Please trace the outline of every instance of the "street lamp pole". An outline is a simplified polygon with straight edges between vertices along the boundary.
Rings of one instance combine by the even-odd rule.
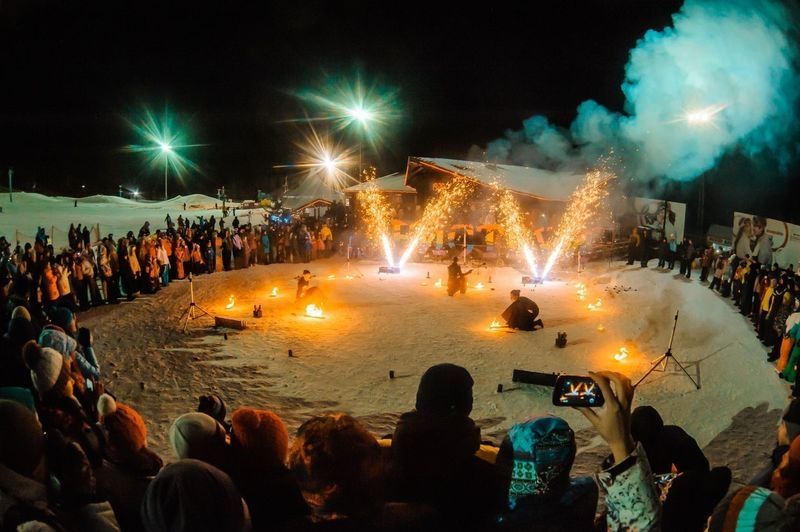
[[[165,158],[164,184],[165,188],[165,195],[164,199],[167,200],[168,198],[168,190],[167,186],[168,180],[168,162]]]

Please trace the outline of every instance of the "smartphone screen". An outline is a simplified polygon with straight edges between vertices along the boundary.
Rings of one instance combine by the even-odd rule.
[[[604,398],[600,389],[590,376],[559,375],[554,388],[553,397],[553,404],[556,406],[590,406],[588,407],[601,406],[604,404]]]

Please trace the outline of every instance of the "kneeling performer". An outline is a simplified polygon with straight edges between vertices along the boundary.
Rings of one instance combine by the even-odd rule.
[[[531,331],[535,330],[537,326],[543,328],[543,323],[541,319],[537,319],[539,312],[539,307],[534,301],[526,297],[520,295],[520,290],[515,290],[510,291],[510,296],[512,302],[501,315],[509,327],[520,330]]]

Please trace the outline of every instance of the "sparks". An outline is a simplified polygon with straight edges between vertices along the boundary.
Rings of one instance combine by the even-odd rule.
[[[451,214],[474,190],[476,186],[474,182],[458,174],[445,184],[437,189],[434,196],[429,200],[420,219],[416,223],[411,241],[402,256],[410,256],[411,251],[420,243],[429,244],[435,237],[435,230],[450,218]]]
[[[389,239],[385,234],[381,234],[380,238],[383,246],[385,256],[390,267],[395,267],[390,241],[389,243]]]
[[[535,278],[539,277],[538,267],[536,259],[530,244],[532,240],[531,236],[525,225],[523,215],[518,202],[510,190],[495,185],[496,194],[500,196],[493,209],[505,231],[507,244],[509,248],[522,251],[530,272]]]
[[[366,226],[366,235],[374,242],[381,242],[387,262],[391,266],[395,265],[388,236],[392,215],[391,205],[385,195],[381,194],[374,182],[376,175],[376,168],[372,167],[364,171],[366,179],[366,187],[357,194],[357,201],[361,215],[361,219]]]
[[[550,242],[552,250],[542,273],[542,278],[546,278],[565,246],[569,248],[579,235],[585,231],[590,221],[594,218],[602,203],[608,194],[608,187],[617,176],[609,169],[610,164],[608,159],[604,159],[599,167],[588,172],[583,183],[572,193],[558,227]]]

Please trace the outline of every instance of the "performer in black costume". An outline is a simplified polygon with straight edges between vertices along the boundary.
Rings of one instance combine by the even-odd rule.
[[[453,257],[452,263],[448,267],[448,280],[447,291],[449,296],[453,296],[457,292],[464,294],[466,293],[466,276],[470,274],[472,270],[463,273],[460,266],[458,263],[458,257],[457,255]]]
[[[325,303],[325,298],[321,290],[317,287],[310,286],[310,280],[312,276],[310,270],[304,270],[301,276],[297,277],[297,283],[296,300],[303,303],[305,305],[314,304],[320,307]]]
[[[543,328],[544,326],[541,319],[537,319],[539,312],[539,307],[534,301],[526,297],[520,295],[520,290],[512,290],[510,293],[512,303],[507,308],[501,315],[510,328],[529,331],[535,330],[537,326]]]

